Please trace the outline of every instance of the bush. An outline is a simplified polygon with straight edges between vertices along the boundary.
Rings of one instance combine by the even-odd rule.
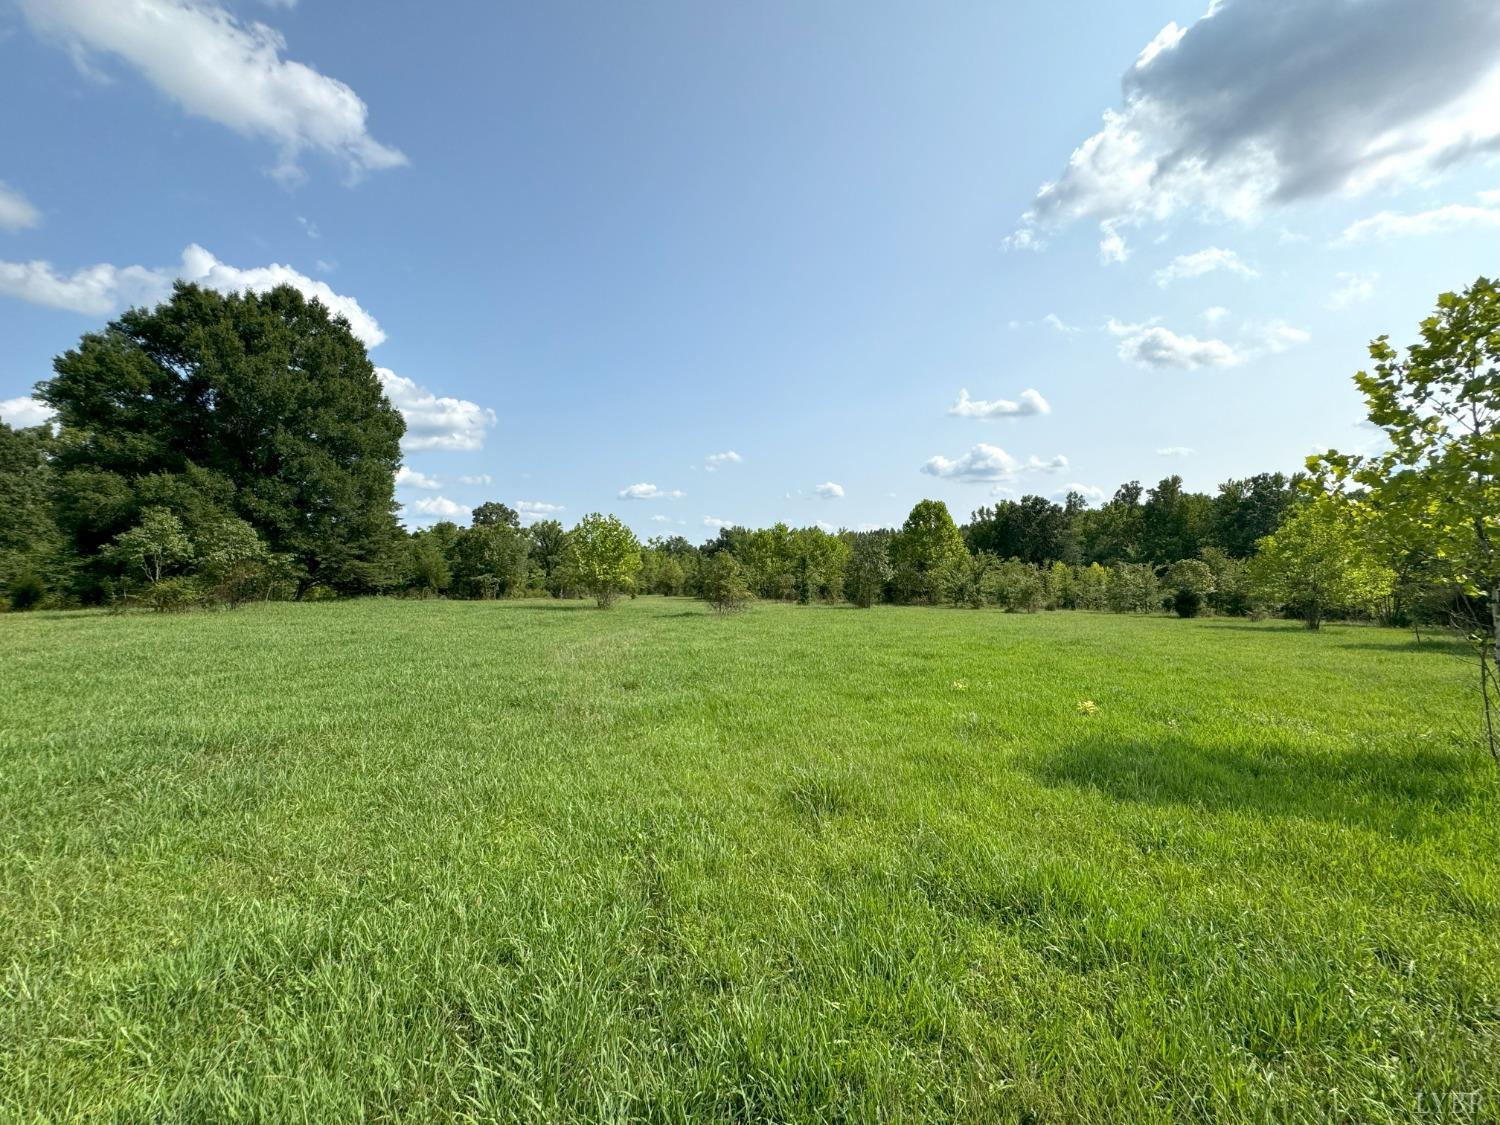
[[[9,601],[11,610],[20,611],[31,610],[39,605],[46,596],[46,588],[41,578],[34,574],[28,573],[18,577],[10,584]]]
[[[192,608],[201,602],[202,596],[198,583],[187,577],[170,577],[151,583],[145,592],[144,601],[153,610],[159,612],[171,612],[182,611]]]
[[[701,581],[703,597],[715,612],[725,614],[740,612],[747,606],[752,597],[743,568],[729,551],[718,551],[708,560],[703,569]]]
[[[1175,593],[1172,600],[1172,607],[1179,618],[1192,618],[1198,616],[1202,608],[1203,602],[1203,596],[1193,589],[1184,587],[1178,589]]]

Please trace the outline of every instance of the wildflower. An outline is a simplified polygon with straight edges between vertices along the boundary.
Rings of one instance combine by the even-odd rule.
[[[964,680],[953,680],[950,686],[954,691],[963,691],[967,690],[967,682]]]
[[[1077,703],[1077,713],[1087,716],[1095,714],[1098,709],[1097,704],[1091,700],[1082,700]]]

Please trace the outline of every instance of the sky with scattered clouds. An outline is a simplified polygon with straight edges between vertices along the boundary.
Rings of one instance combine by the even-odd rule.
[[[0,418],[25,426],[45,419],[29,395],[55,355],[129,305],[159,300],[178,278],[225,290],[291,284],[347,317],[409,425],[398,495],[410,525],[466,517],[480,501],[502,499],[531,520],[614,510],[642,533],[707,537],[729,522],[863,527],[898,523],[918,498],[943,498],[959,518],[1000,496],[1077,490],[1098,501],[1123,481],[1180,473],[1194,489],[1266,469],[1295,470],[1312,449],[1370,443],[1350,379],[1376,334],[1406,342],[1439,293],[1495,271],[1500,242],[1500,5],[1486,0],[1140,0],[1060,14],[1051,5],[702,3],[395,6],[339,0],[0,0],[0,102],[27,109],[0,118]]]

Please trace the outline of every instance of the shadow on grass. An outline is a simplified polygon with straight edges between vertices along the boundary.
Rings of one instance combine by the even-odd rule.
[[[1473,778],[1475,765],[1461,748],[1416,748],[1403,752],[1352,749],[1335,753],[1291,748],[1266,741],[1210,746],[1179,738],[1150,744],[1099,739],[1072,744],[1032,762],[1027,768],[1042,784],[1095,789],[1117,800],[1154,805],[1182,805],[1210,811],[1237,811],[1347,823],[1401,836],[1410,836],[1429,812],[1462,809],[1488,791]]]

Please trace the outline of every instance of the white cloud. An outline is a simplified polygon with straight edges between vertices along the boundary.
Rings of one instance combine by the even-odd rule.
[[[1059,499],[1065,498],[1069,493],[1076,493],[1083,497],[1088,504],[1096,504],[1105,501],[1109,494],[1102,488],[1095,486],[1074,482],[1066,485],[1052,493],[1053,497]]]
[[[1184,457],[1193,455],[1194,451],[1191,447],[1181,446],[1171,446],[1167,447],[1159,448],[1155,451],[1158,456],[1175,457]]]
[[[1279,354],[1288,350],[1292,347],[1308,342],[1311,338],[1309,332],[1294,327],[1281,320],[1273,320],[1258,326],[1251,326],[1251,331],[1258,336],[1258,350]]]
[[[628,486],[618,492],[619,499],[643,500],[662,499],[681,499],[685,494],[679,490],[663,490],[650,483],[639,483]]]
[[[702,521],[704,526],[715,529],[721,529],[736,526],[735,521],[723,519],[717,517],[705,516]]]
[[[709,472],[714,472],[721,466],[727,464],[740,464],[743,459],[737,452],[731,450],[708,455],[705,459],[704,469]]]
[[[227,293],[249,290],[263,292],[280,285],[290,285],[309,299],[316,298],[334,313],[346,317],[355,336],[371,348],[387,339],[378,322],[352,298],[335,292],[326,282],[313,279],[288,266],[279,264],[243,269],[226,264],[198,244],[189,244],[176,267],[155,268],[101,264],[84,267],[70,274],[59,274],[48,261],[12,262],[0,261],[0,294],[37,304],[95,316],[105,316],[132,305],[155,303],[168,297],[173,280],[179,279]]]
[[[1046,459],[1039,458],[1033,455],[1028,458],[1022,467],[1027,471],[1045,473],[1057,473],[1065,470],[1070,466],[1067,457],[1060,455]]]
[[[1184,211],[1218,218],[1251,219],[1272,205],[1333,195],[1353,195],[1383,184],[1427,179],[1458,163],[1500,152],[1500,5],[1479,0],[1212,0],[1207,13],[1186,29],[1171,23],[1145,47],[1123,77],[1123,105],[1105,112],[1101,129],[1075,149],[1057,180],[1043,185],[1008,245],[1036,247],[1044,230],[1084,220],[1098,221],[1107,243],[1125,226],[1166,220]]]
[[[1048,313],[1042,319],[1042,324],[1060,333],[1067,334],[1073,334],[1081,331],[1078,327],[1067,323],[1054,313]]]
[[[274,263],[268,266],[242,269],[221,262],[211,253],[195,243],[184,250],[178,277],[225,293],[245,291],[264,292],[281,285],[289,285],[309,299],[316,298],[333,312],[346,318],[354,335],[369,347],[374,347],[386,340],[386,335],[373,316],[364,310],[354,298],[338,294],[324,281],[312,279],[288,266]]]
[[[1216,271],[1225,271],[1247,279],[1253,279],[1259,276],[1257,271],[1243,262],[1235,251],[1214,247],[1209,247],[1195,253],[1180,255],[1165,267],[1157,271],[1154,276],[1157,285],[1164,288],[1179,280],[1195,278]]]
[[[1279,320],[1246,324],[1243,330],[1248,339],[1236,345],[1216,338],[1203,339],[1175,332],[1153,321],[1141,324],[1129,324],[1110,319],[1106,326],[1110,333],[1121,339],[1116,352],[1122,360],[1147,368],[1190,370],[1211,367],[1222,368],[1236,366],[1266,354],[1280,354],[1311,339],[1309,333]]]
[[[494,482],[491,474],[475,474],[471,475],[460,476],[458,479],[461,484],[472,486],[487,486]]]
[[[1000,399],[994,400],[975,400],[970,398],[967,389],[961,389],[959,399],[948,411],[949,415],[987,420],[1005,417],[1017,417],[1050,414],[1050,406],[1039,392],[1034,389],[1025,389],[1016,401]]]
[[[978,443],[959,458],[952,459],[939,455],[930,458],[922,467],[922,472],[942,478],[969,482],[1010,481],[1025,473],[1054,473],[1066,470],[1069,466],[1068,458],[1061,455],[1046,459],[1032,456],[1021,462],[1000,447],[986,443]]]
[[[442,496],[420,498],[405,507],[410,511],[421,515],[445,519],[453,519],[468,518],[472,512],[471,508]]]
[[[565,506],[551,503],[538,501],[518,500],[515,504],[515,508],[522,520],[529,523],[539,520],[553,517],[565,511]]]
[[[815,496],[825,499],[834,499],[844,497],[845,491],[842,485],[831,481],[827,481],[814,486],[812,490]]]
[[[110,54],[126,62],[187,113],[222,124],[243,135],[265,138],[277,146],[279,161],[273,173],[285,181],[300,177],[298,159],[307,151],[319,151],[343,163],[351,179],[370,171],[405,165],[404,154],[375,140],[367,130],[367,106],[349,86],[304,64],[280,57],[287,44],[277,31],[259,22],[243,23],[214,0],[19,0],[21,10],[39,35],[60,42],[86,67],[93,54]]]
[[[1180,335],[1162,326],[1153,324],[1124,324],[1110,319],[1107,326],[1109,331],[1120,338],[1118,354],[1122,360],[1144,367],[1159,369],[1168,368],[1190,370],[1206,367],[1229,367],[1243,362],[1247,357],[1233,346],[1219,339],[1199,339],[1190,335]]]
[[[166,295],[167,282],[159,272],[136,266],[120,268],[105,263],[83,268],[69,275],[59,275],[47,261],[34,260],[27,262],[0,261],[0,295],[17,298],[34,304],[96,316],[104,316],[128,305],[153,303]]]
[[[660,513],[651,515],[650,519],[652,522],[663,523],[668,523],[672,522],[671,517]]]
[[[396,488],[411,488],[427,490],[437,490],[441,488],[441,482],[434,478],[403,465],[398,469],[395,479]]]
[[[944,478],[971,481],[982,481],[1006,479],[1013,475],[1019,467],[1018,462],[1002,448],[985,443],[979,443],[957,459],[950,459],[941,455],[932,456],[922,467],[923,473]]]
[[[1120,222],[1109,220],[1100,223],[1101,238],[1099,244],[1099,254],[1101,265],[1124,264],[1131,255],[1125,239],[1119,228]]]
[[[1214,306],[1205,309],[1202,315],[1204,320],[1212,324],[1217,322],[1222,319],[1227,315],[1229,310],[1222,306]]]
[[[469,401],[451,397],[438,396],[410,379],[397,375],[388,368],[376,367],[375,371],[389,400],[404,416],[407,428],[402,444],[406,451],[435,449],[474,450],[482,448],[486,430],[497,421],[494,411]]]
[[[1337,241],[1341,245],[1350,245],[1370,241],[1382,241],[1394,238],[1449,234],[1463,229],[1500,230],[1500,206],[1489,207],[1454,204],[1418,213],[1382,212],[1354,223],[1345,229]]]
[[[21,192],[0,181],[0,229],[13,232],[34,227],[40,223],[41,213]]]
[[[28,396],[23,396],[0,401],[0,420],[17,429],[36,426],[48,421],[53,417],[53,412],[48,406],[39,400]]]

